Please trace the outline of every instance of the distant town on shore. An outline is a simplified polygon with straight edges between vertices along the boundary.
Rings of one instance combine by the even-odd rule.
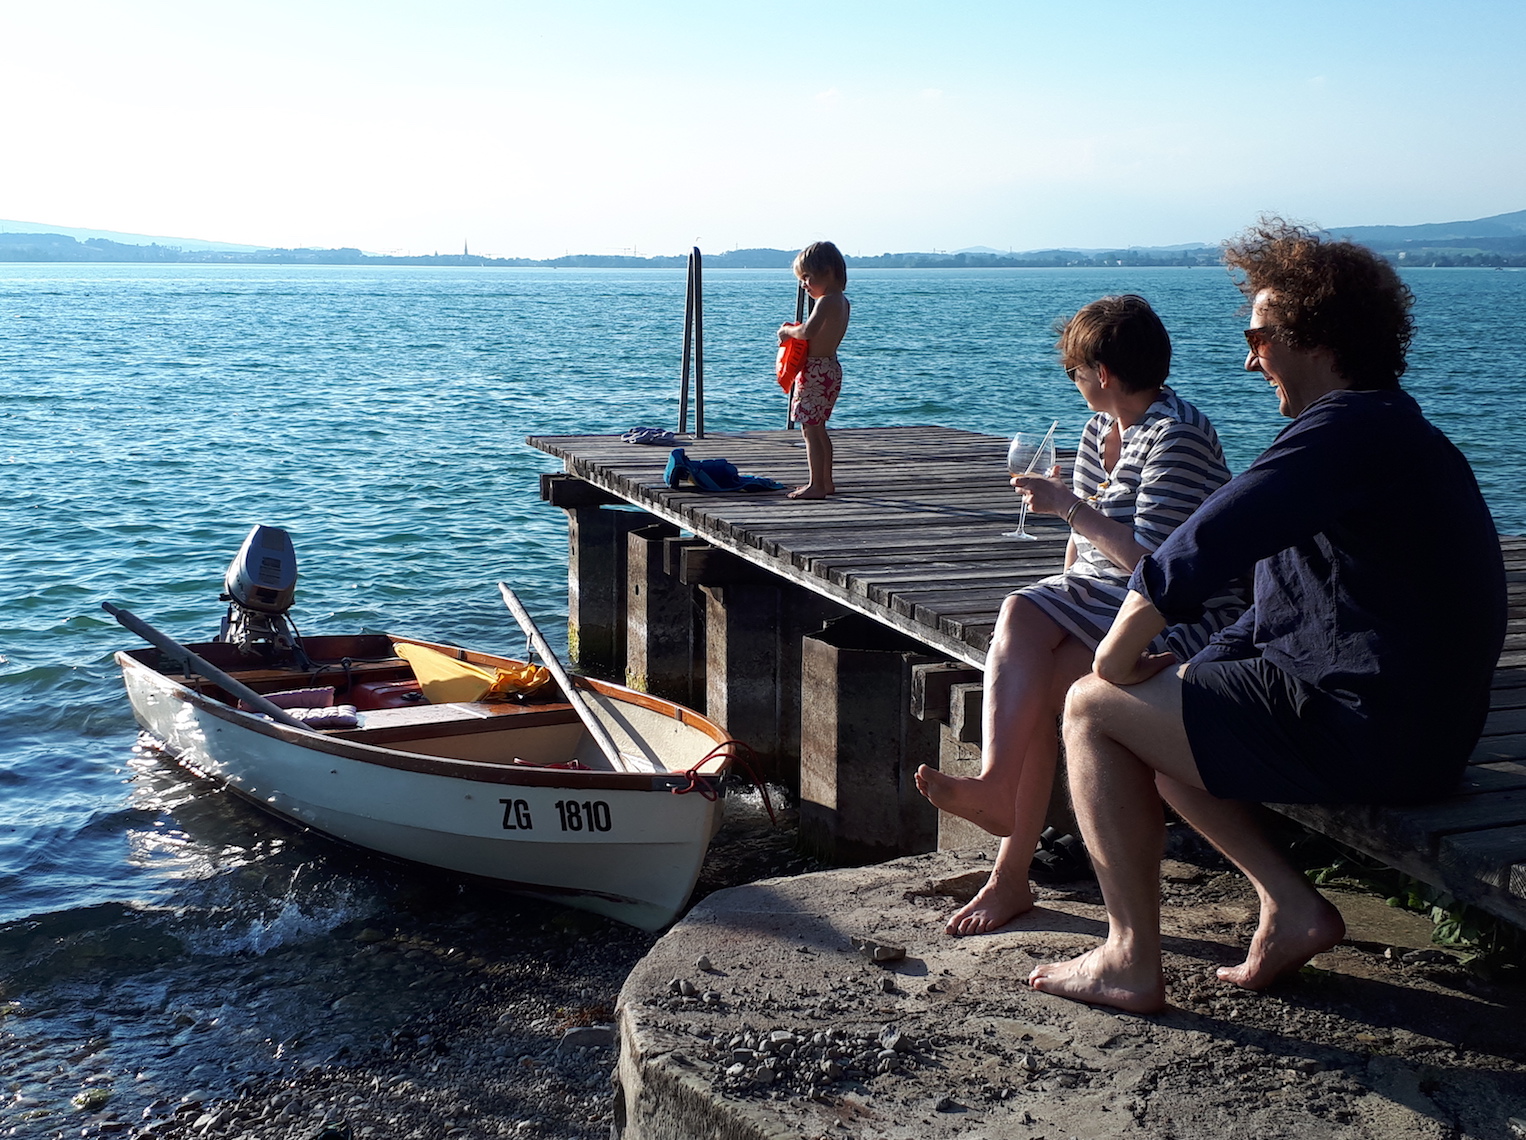
[[[0,220],[0,262],[305,264],[310,265],[406,265],[557,268],[678,268],[686,265],[688,255],[661,256],[572,254],[550,259],[488,257],[468,252],[410,255],[366,253],[358,249],[264,248],[199,240],[156,237]],[[1466,267],[1526,267],[1526,209],[1476,220],[1403,226],[1374,225],[1330,228],[1330,234],[1365,244],[1396,263],[1407,266]],[[1218,265],[1221,249],[1206,242],[1174,246],[1107,249],[1049,249],[1005,252],[984,246],[956,251],[908,252],[846,257],[852,268],[1037,268],[1127,266],[1150,267]],[[773,269],[790,267],[795,250],[739,249],[703,255],[707,267]]]

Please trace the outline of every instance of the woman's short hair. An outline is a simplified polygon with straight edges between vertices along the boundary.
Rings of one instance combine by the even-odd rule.
[[[1170,338],[1161,320],[1144,298],[1134,293],[1104,297],[1086,305],[1070,318],[1058,321],[1055,326],[1059,336],[1056,346],[1065,369],[1103,364],[1119,379],[1122,389],[1129,393],[1161,387],[1169,375],[1172,352]]]
[[[806,246],[794,259],[793,270],[797,277],[808,273],[813,276],[830,276],[845,287],[847,278],[847,269],[844,257],[835,245],[828,241],[819,241]]]
[[[1274,336],[1291,347],[1304,350],[1326,349],[1333,354],[1335,370],[1356,390],[1396,388],[1407,366],[1406,356],[1413,335],[1412,294],[1391,265],[1367,247],[1344,240],[1326,240],[1310,230],[1274,216],[1264,216],[1249,230],[1224,244],[1225,264],[1244,275],[1238,286],[1250,302],[1265,291],[1264,310]]]

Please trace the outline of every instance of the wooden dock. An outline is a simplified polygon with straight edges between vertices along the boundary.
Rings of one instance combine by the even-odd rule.
[[[640,509],[622,530],[659,520],[693,548],[717,550],[757,574],[865,617],[947,659],[954,699],[946,686],[926,706],[944,714],[966,753],[978,736],[978,675],[1000,605],[1007,593],[1060,570],[1069,529],[1052,517],[1030,518],[1028,526],[1041,540],[1024,543],[1004,536],[1015,525],[1018,501],[1005,480],[1005,439],[947,428],[920,426],[834,430],[837,495],[825,501],[797,502],[778,494],[714,494],[666,486],[662,476],[670,448],[627,444],[612,436],[531,437],[528,444],[559,458],[586,493],[546,497],[574,512],[613,502]],[[1492,711],[1461,792],[1440,804],[1410,808],[1273,806],[1295,820],[1518,925],[1526,926],[1526,538],[1502,537],[1510,590],[1510,629],[1495,678]],[[726,457],[746,475],[768,476],[792,486],[805,479],[805,456],[797,432],[714,433],[701,441],[679,440],[691,459]],[[976,726],[960,720],[960,696],[974,702]],[[577,527],[573,530],[573,560],[579,559]]]

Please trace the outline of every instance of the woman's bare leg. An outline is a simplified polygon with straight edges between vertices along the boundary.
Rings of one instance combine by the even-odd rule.
[[[1003,840],[988,881],[975,898],[950,917],[945,928],[953,935],[982,934],[997,929],[1033,907],[1035,899],[1029,880],[1029,870],[1037,842],[1046,820],[1058,758],[1057,716],[1069,686],[1089,669],[1093,650],[1073,637],[1067,637],[1053,652],[1053,678],[1045,706],[1047,714],[1037,721],[1021,762],[1022,770],[1013,807],[1013,832]]]
[[[1066,641],[1081,645],[1030,601],[1014,595],[1004,602],[988,653],[985,674],[981,774],[976,777],[953,777],[923,764],[915,775],[918,790],[941,810],[957,815],[997,836],[1012,835],[1016,824],[1015,810],[1026,755],[1040,721],[1051,721],[1057,712],[1052,694],[1057,680],[1057,651]],[[1089,649],[1081,672],[1091,668]],[[1073,657],[1067,655],[1065,669],[1071,669]],[[1062,680],[1067,687],[1074,676],[1065,675]]]

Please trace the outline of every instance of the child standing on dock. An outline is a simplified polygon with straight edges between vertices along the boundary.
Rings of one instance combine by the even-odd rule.
[[[791,395],[790,418],[800,424],[806,448],[809,474],[808,482],[788,495],[793,499],[822,499],[835,492],[832,474],[833,448],[825,426],[841,390],[842,372],[836,353],[849,324],[850,304],[846,296],[846,262],[837,247],[831,242],[814,242],[799,253],[793,264],[794,273],[814,303],[810,316],[801,324],[782,324],[777,333],[780,345],[792,338],[808,341],[808,357]]]

